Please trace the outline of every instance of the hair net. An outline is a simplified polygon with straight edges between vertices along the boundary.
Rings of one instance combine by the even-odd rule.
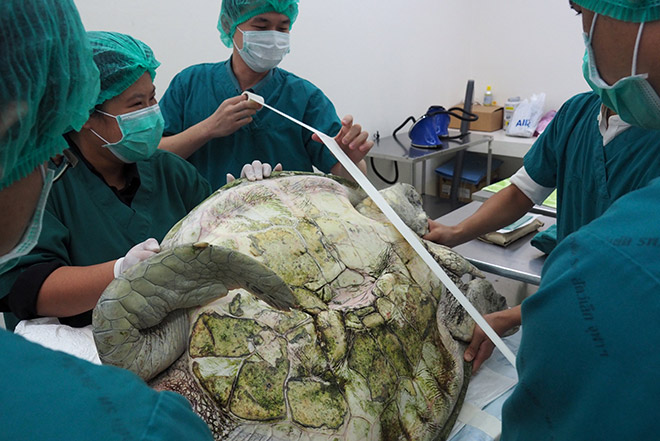
[[[79,130],[89,117],[89,111],[93,106],[99,90],[98,70],[93,62],[91,50],[77,10],[71,0],[1,0],[0,5],[0,190],[25,177],[41,163],[63,151],[68,146],[62,136],[70,127]]]
[[[88,35],[94,54],[94,60],[100,72],[101,88],[96,104],[100,104],[119,95],[137,81],[145,72],[149,72],[153,80],[156,74],[155,70],[160,64],[155,58],[151,48],[142,42],[128,35],[112,32],[89,31]]]
[[[660,19],[660,0],[573,0],[574,3],[600,14],[608,16],[621,21],[638,23],[643,22],[655,21]]]
[[[286,15],[291,21],[291,27],[296,20],[298,13],[298,0],[223,0],[218,25],[222,42],[228,47],[232,47],[233,43],[232,41],[237,26],[258,15],[269,12],[276,12]]]

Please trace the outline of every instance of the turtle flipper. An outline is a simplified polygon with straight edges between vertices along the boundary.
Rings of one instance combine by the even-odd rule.
[[[101,360],[105,363],[129,369],[147,380],[158,374],[176,360],[186,348],[189,331],[189,324],[186,310],[225,296],[232,289],[243,288],[276,309],[289,310],[295,303],[292,292],[278,275],[251,257],[231,249],[202,243],[193,245],[184,245],[164,251],[134,266],[112,282],[104,292],[93,312],[94,336]]]

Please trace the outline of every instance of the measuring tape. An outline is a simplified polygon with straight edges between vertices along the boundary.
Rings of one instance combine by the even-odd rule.
[[[439,265],[422,244],[420,240],[400,218],[372,184],[339,146],[333,138],[314,128],[266,104],[263,97],[250,92],[243,92],[248,98],[317,135],[354,179],[381,210],[393,225],[456,299],[481,328],[512,365],[515,367],[515,356],[502,340]]]

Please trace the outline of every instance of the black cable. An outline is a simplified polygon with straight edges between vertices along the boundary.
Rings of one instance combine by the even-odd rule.
[[[413,116],[409,116],[404,122],[393,131],[393,136],[396,136],[396,133],[402,128],[410,121],[412,120],[413,124],[417,122]]]
[[[393,180],[389,180],[384,177],[380,174],[376,168],[375,164],[374,159],[372,156],[370,159],[373,172],[375,173],[377,177],[386,183],[391,185],[396,183],[398,181],[399,175],[398,165],[397,161],[392,161],[394,162],[395,176]]]

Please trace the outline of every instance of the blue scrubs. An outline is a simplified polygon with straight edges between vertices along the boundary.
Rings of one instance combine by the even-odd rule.
[[[524,167],[532,179],[543,187],[556,187],[558,204],[557,221],[557,241],[561,242],[566,236],[603,214],[614,201],[628,192],[642,187],[655,178],[660,176],[660,131],[647,130],[635,127],[630,127],[604,146],[597,119],[601,108],[601,101],[594,92],[576,95],[566,102],[524,158]]]
[[[21,273],[28,269],[37,273],[37,265],[56,264],[68,266],[89,266],[117,259],[124,256],[134,245],[152,237],[160,242],[172,226],[212,193],[210,186],[189,163],[171,153],[159,150],[150,159],[136,163],[140,183],[130,205],[123,203],[108,185],[82,161],[75,167],[69,169],[53,186],[47,202],[41,234],[37,245],[28,255],[21,258],[14,269],[0,276],[0,297],[7,296]],[[21,297],[10,301],[11,308],[19,318],[34,318],[36,314],[36,302],[40,283],[29,290],[14,290],[11,295]],[[77,326],[84,326],[91,323],[91,311],[66,319],[65,323]],[[46,274],[28,278],[46,277],[59,266],[49,267]]]
[[[97,366],[64,353],[49,350],[6,331],[0,329],[0,370],[2,374],[2,412],[0,412],[1,438],[8,440],[52,440],[85,441],[94,439],[108,441],[136,440],[146,441],[213,440],[208,426],[192,410],[187,400],[174,392],[157,392],[149,388],[140,378],[128,371],[108,366]]]
[[[253,121],[230,136],[213,139],[187,158],[210,183],[214,189],[225,185],[227,172],[239,177],[243,165],[257,159],[274,165],[280,161],[285,170],[312,171],[312,165],[327,173],[338,162],[325,146],[310,139],[313,134],[267,109],[262,109],[253,117]],[[159,103],[165,122],[164,136],[177,134],[206,119],[227,99],[238,96],[243,92],[232,70],[231,59],[220,63],[195,65],[184,70],[174,78]],[[323,92],[311,83],[280,68],[276,68],[250,90],[264,98],[266,103],[331,136],[335,136],[342,127],[333,105]]]
[[[658,399],[660,395],[660,329],[657,325],[660,309],[660,180],[655,179],[647,186],[622,197],[600,217],[561,242],[545,263],[541,286],[538,292],[522,303],[523,336],[517,359],[519,383],[504,407],[502,441],[587,440],[657,440]]]

